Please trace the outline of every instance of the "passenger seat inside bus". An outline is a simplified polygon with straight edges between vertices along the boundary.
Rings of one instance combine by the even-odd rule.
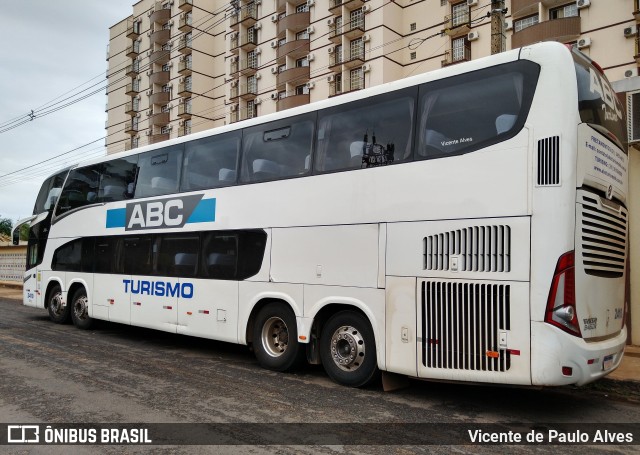
[[[197,255],[190,253],[177,253],[174,258],[174,271],[177,276],[192,276],[195,271],[196,261]]]
[[[497,134],[500,134],[509,131],[514,125],[517,119],[517,115],[509,114],[503,114],[498,116],[495,123],[496,127]]]

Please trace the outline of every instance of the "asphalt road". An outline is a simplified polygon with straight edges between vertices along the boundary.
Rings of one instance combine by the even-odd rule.
[[[470,444],[467,430],[488,429],[548,432],[550,422],[572,431],[617,428],[609,423],[627,423],[623,430],[633,430],[636,445],[601,446],[551,445],[510,445],[509,453],[603,453],[638,453],[640,442],[640,392],[628,384],[607,380],[585,388],[531,389],[411,381],[409,388],[385,394],[379,385],[358,391],[334,384],[319,366],[310,366],[296,373],[275,373],[261,369],[246,347],[103,322],[88,332],[50,322],[46,311],[24,307],[17,301],[0,299],[0,424],[36,422],[48,424],[77,423],[211,423],[214,430],[222,434],[220,441],[241,442],[247,445],[126,447],[120,446],[72,447],[78,453],[130,453],[138,451],[157,453],[395,453],[451,453],[451,445],[415,445],[416,441],[454,443],[460,453],[491,453],[506,451],[506,447]],[[0,446],[0,453],[69,453],[66,446]],[[334,442],[330,437],[324,445],[291,445],[311,440],[321,433],[340,435]],[[370,438],[404,445],[356,445]],[[181,431],[189,436],[189,425],[182,425]],[[265,445],[266,439],[278,445]]]

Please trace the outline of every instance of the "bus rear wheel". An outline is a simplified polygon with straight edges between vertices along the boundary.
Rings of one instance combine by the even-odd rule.
[[[52,321],[56,323],[62,324],[67,322],[69,318],[69,307],[63,298],[63,294],[59,285],[54,285],[50,290],[48,294],[47,307],[49,316]]]
[[[256,317],[253,332],[253,345],[256,358],[262,367],[276,371],[286,371],[291,370],[300,365],[305,355],[304,346],[297,341],[297,325],[295,314],[287,305],[280,303],[271,303],[260,309]]]
[[[331,378],[339,384],[351,387],[364,387],[377,379],[379,375],[374,334],[368,319],[359,313],[351,311],[342,311],[332,316],[325,324],[321,332],[320,345],[320,355],[324,369]]]
[[[75,292],[71,301],[71,316],[73,323],[76,327],[84,330],[89,329],[92,325],[93,321],[88,314],[88,298],[84,288],[80,288]]]

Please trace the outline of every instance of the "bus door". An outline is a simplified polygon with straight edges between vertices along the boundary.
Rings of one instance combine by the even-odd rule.
[[[177,265],[180,269],[181,292],[179,298],[178,333],[199,336],[229,342],[237,342],[238,296],[238,266],[239,234],[231,232],[214,232],[203,233],[200,253],[199,270],[196,270],[197,242],[195,238],[189,241],[193,246],[185,243],[183,251],[175,256]],[[201,277],[194,280],[195,276]]]
[[[161,276],[161,269],[154,273],[155,268],[153,262],[158,255],[158,250],[160,246],[160,237],[153,238],[149,235],[124,238],[124,271],[127,276],[123,282],[125,291],[129,295],[130,303],[131,324],[134,325],[172,332],[176,333],[178,297],[181,291],[179,279],[174,277]]]

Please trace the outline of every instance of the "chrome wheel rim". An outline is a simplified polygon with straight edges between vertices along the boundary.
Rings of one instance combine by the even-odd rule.
[[[88,314],[88,300],[86,296],[82,296],[74,301],[73,308],[74,314],[77,319],[82,320],[86,319]]]
[[[289,338],[288,329],[286,324],[280,317],[271,317],[264,323],[261,338],[262,344],[267,354],[273,357],[278,357],[284,354],[287,350]]]
[[[62,298],[62,292],[57,292],[59,293],[54,294],[50,300],[49,306],[51,309],[52,313],[58,316],[63,315],[66,305]]]
[[[365,358],[365,344],[364,339],[359,330],[351,326],[342,326],[333,333],[330,343],[331,349],[331,355],[334,362],[341,370],[352,372],[361,367]]]

